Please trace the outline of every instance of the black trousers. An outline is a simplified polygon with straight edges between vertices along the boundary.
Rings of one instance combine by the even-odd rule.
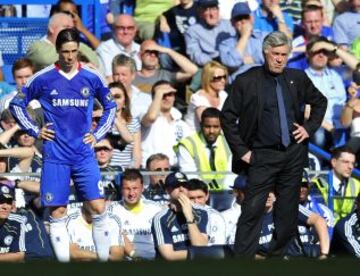
[[[307,145],[301,144],[292,144],[286,149],[265,148],[263,149],[254,149],[252,153],[251,164],[248,171],[248,188],[245,193],[245,199],[241,206],[242,212],[238,221],[234,249],[236,255],[241,256],[253,257],[258,252],[259,244],[259,240],[266,200],[270,191],[274,191],[276,196],[276,201],[274,207],[274,222],[275,228],[270,246],[269,252],[261,252],[262,254],[277,255],[282,255],[286,249],[289,242],[296,234],[300,188],[303,170],[307,156]]]

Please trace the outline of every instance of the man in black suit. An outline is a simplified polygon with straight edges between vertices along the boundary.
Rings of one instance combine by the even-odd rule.
[[[258,253],[258,243],[266,200],[271,189],[276,192],[277,201],[274,208],[274,217],[275,229],[269,252],[270,255],[283,255],[288,243],[296,232],[299,196],[302,171],[307,159],[307,145],[308,139],[317,129],[321,124],[326,110],[327,102],[326,98],[318,91],[304,72],[292,69],[285,68],[291,48],[291,42],[283,32],[272,32],[263,40],[263,52],[266,65],[253,68],[237,77],[232,86],[223,108],[221,120],[224,133],[233,154],[233,172],[238,173],[245,173],[248,178],[248,188],[242,208],[242,214],[239,218],[235,240],[235,253],[240,256],[254,257]],[[311,106],[310,118],[304,122],[304,108],[306,104]]]

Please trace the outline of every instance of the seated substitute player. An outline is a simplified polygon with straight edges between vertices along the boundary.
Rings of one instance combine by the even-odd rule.
[[[188,190],[188,195],[190,199],[193,203],[198,205],[202,207],[207,211],[209,220],[207,228],[207,232],[209,239],[208,244],[209,246],[214,245],[222,245],[226,244],[226,226],[224,218],[221,213],[207,204],[210,195],[209,192],[208,185],[204,182],[198,179],[190,179],[187,186]]]
[[[19,262],[24,261],[25,257],[25,226],[22,220],[19,220],[16,216],[14,217],[11,213],[12,209],[15,207],[14,202],[15,195],[14,190],[5,185],[0,184],[0,261],[7,262]]]
[[[160,205],[150,200],[146,200],[142,195],[144,189],[143,182],[143,178],[139,170],[135,169],[126,169],[122,176],[122,181],[121,190],[123,199],[119,202],[115,202],[109,207],[110,211],[110,214],[117,218],[121,223],[120,227],[122,232],[126,236],[130,243],[128,246],[127,241],[125,239],[125,250],[131,259],[155,259],[155,254],[154,243],[151,231],[151,225],[153,218],[161,209]]]
[[[238,220],[241,214],[241,205],[245,198],[245,192],[247,188],[247,179],[243,175],[239,175],[234,181],[234,185],[229,188],[232,188],[235,199],[230,208],[221,212],[221,213],[225,220],[226,226],[226,240],[227,244],[233,246],[235,242],[235,238],[237,227]]]
[[[330,241],[327,229],[326,221],[318,214],[314,213],[300,205],[299,206],[298,220],[297,227],[297,235],[291,241],[288,246],[286,253],[287,256],[298,257],[317,257],[320,259],[326,259],[329,253]],[[263,219],[259,243],[259,251],[255,258],[263,259],[271,248],[274,230],[273,210],[276,199],[274,192],[270,192],[265,205],[265,213]]]
[[[188,250],[191,246],[198,247],[203,247],[208,245],[208,237],[206,232],[208,221],[208,215],[206,211],[193,206],[188,196],[188,191],[187,187],[188,181],[185,175],[180,172],[175,172],[168,175],[165,181],[165,188],[170,196],[169,208],[160,212],[154,217],[152,225],[152,232],[154,236],[154,240],[157,251],[162,258],[173,261],[180,260],[186,260],[188,256]]]
[[[93,146],[97,141],[102,139],[112,126],[116,110],[116,105],[104,81],[97,72],[85,65],[81,65],[77,60],[79,48],[79,33],[74,29],[66,29],[59,32],[56,41],[56,48],[60,59],[56,63],[45,68],[32,77],[25,86],[10,103],[10,109],[18,124],[31,135],[44,140],[43,157],[43,165],[41,181],[41,197],[42,205],[50,208],[50,235],[52,244],[58,260],[65,262],[70,261],[69,246],[69,238],[66,228],[66,207],[70,190],[70,178],[72,178],[81,201],[85,201],[92,215],[93,225],[93,236],[99,261],[107,261],[109,254],[110,239],[108,229],[107,216],[102,188],[98,184],[100,177],[100,172],[94,155]],[[41,130],[36,126],[26,112],[26,106],[33,99],[38,99],[44,111],[45,125]],[[98,99],[104,108],[104,112],[95,130],[91,131],[92,113],[94,98]]]
[[[68,216],[67,227],[68,232],[70,239],[70,256],[71,260],[78,261],[94,261],[97,259],[96,250],[93,239],[91,231],[92,227],[92,219],[91,215],[84,205],[73,213]],[[109,260],[114,261],[118,261],[122,260],[124,253],[124,242],[122,236],[120,232],[119,224],[110,215],[108,220],[111,240],[109,251]]]

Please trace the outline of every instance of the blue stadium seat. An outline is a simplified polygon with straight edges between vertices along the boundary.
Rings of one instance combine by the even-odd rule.
[[[3,68],[5,80],[9,83],[14,83],[11,72],[11,68],[15,60],[25,56],[27,50],[33,41],[39,39],[45,35],[46,35],[47,31],[48,18],[22,18],[4,17],[0,19],[0,50],[2,53],[5,67]]]

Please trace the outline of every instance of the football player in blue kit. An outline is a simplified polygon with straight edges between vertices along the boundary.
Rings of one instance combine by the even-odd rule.
[[[43,153],[43,164],[41,180],[41,202],[44,207],[50,207],[51,216],[50,221],[50,237],[56,255],[59,261],[66,262],[70,261],[69,244],[69,238],[66,228],[66,207],[70,190],[70,179],[74,182],[79,198],[84,201],[92,215],[93,223],[92,233],[99,261],[104,261],[108,260],[110,242],[107,223],[107,217],[103,195],[103,190],[100,184],[100,172],[95,157],[93,148],[94,144],[105,136],[112,126],[116,110],[116,105],[105,82],[98,72],[82,64],[78,60],[80,34],[74,29],[64,29],[58,35],[56,41],[56,47],[59,57],[58,61],[35,74],[11,102],[10,109],[18,124],[32,136],[44,140]],[[40,130],[29,116],[26,110],[27,105],[33,99],[38,99],[44,111],[45,126]],[[94,98],[98,99],[104,108],[104,112],[95,130],[91,131],[92,113]]]

